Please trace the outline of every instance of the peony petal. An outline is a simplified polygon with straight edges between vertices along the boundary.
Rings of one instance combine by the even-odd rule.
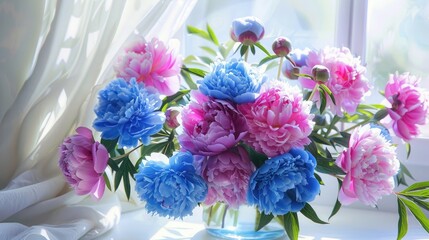
[[[104,172],[107,166],[108,158],[109,160],[109,155],[107,150],[104,145],[101,144],[97,142],[93,144],[92,151],[93,155],[94,167],[95,172],[96,172],[100,174]]]
[[[351,197],[344,193],[343,188],[341,188],[338,195],[338,199],[341,203],[343,205],[349,205],[353,203],[357,200],[359,199]]]
[[[92,131],[89,129],[85,127],[78,127],[76,130],[76,131],[78,134],[83,136],[89,139],[93,139]]]

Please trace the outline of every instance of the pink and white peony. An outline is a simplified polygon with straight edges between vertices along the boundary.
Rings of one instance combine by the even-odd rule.
[[[394,186],[394,177],[398,172],[400,165],[396,155],[396,149],[383,135],[380,128],[372,128],[368,125],[356,128],[352,133],[349,142],[349,147],[340,154],[335,163],[346,173],[342,186],[340,190],[338,199],[344,205],[348,205],[358,200],[367,205],[375,206],[377,202],[382,196],[392,194]]]
[[[314,115],[310,114],[311,106],[311,101],[303,101],[303,96],[299,89],[277,81],[272,87],[262,92],[254,103],[242,104],[238,106],[239,111],[245,116],[249,128],[249,132],[243,140],[253,147],[256,151],[265,153],[267,156],[272,157],[288,152],[292,147],[302,148],[311,142],[308,137],[311,133],[314,125],[313,119]]]
[[[139,38],[128,46],[123,54],[119,56],[118,61],[113,67],[118,77],[123,78],[128,81],[132,78],[136,78],[137,82],[143,82],[148,87],[153,87],[158,90],[160,94],[167,95],[173,95],[180,89],[180,77],[181,59],[161,41],[155,38],[148,42],[146,42],[143,38]]]

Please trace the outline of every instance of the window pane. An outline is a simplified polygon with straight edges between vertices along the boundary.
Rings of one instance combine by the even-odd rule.
[[[214,1],[208,0],[199,0],[189,18],[188,24],[201,28],[205,28],[205,24],[209,23],[218,35],[220,41],[224,42],[228,40],[232,20],[236,18],[253,15],[261,19],[265,27],[265,35],[262,41],[265,47],[269,47],[274,39],[279,36],[284,36],[289,38],[292,42],[294,48],[302,48],[306,47],[315,48],[321,48],[325,46],[334,44],[335,28],[335,22],[338,0],[264,0],[218,0]],[[203,42],[195,36],[186,36],[185,47],[186,54],[195,53],[196,49],[195,46],[200,46]]]
[[[398,0],[394,2],[386,0],[379,0],[377,1],[368,1],[368,13],[367,56],[368,72],[376,82],[376,86],[380,88],[387,82],[389,73],[400,72],[398,73],[407,72],[421,77],[421,86],[429,90],[429,69],[428,65],[429,61],[429,1],[417,0]],[[424,136],[429,136],[429,127],[421,128]]]

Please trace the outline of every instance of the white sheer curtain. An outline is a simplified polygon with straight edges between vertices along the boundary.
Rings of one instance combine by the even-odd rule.
[[[121,203],[118,196],[107,191],[101,201],[96,202],[90,198],[75,195],[66,185],[57,166],[58,148],[64,138],[72,132],[78,124],[90,127],[93,117],[93,108],[99,84],[111,80],[111,62],[124,42],[135,34],[139,34],[149,39],[156,36],[166,41],[178,30],[195,4],[195,0],[165,1],[160,0],[130,1],[97,0],[89,1],[78,0],[70,1],[40,0],[31,1],[17,0],[2,0],[0,4],[0,149],[0,239],[92,239],[109,230],[119,221],[121,210]]]

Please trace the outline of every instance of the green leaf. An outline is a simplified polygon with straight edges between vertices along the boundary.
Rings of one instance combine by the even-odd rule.
[[[317,148],[317,145],[313,142],[312,141],[309,145],[305,146],[305,149],[311,153],[316,159],[317,162],[316,171],[321,172],[319,173],[336,174],[343,175],[344,173],[341,168],[340,168],[336,165],[335,164],[334,160],[327,159],[327,158],[322,156],[319,152]]]
[[[253,55],[255,55],[256,50],[255,49],[254,45],[252,45],[251,44],[250,49]]]
[[[213,41],[212,40],[209,35],[208,33],[201,29],[197,28],[193,26],[188,25],[187,28],[188,33],[196,35],[201,37],[207,40]]]
[[[429,189],[422,189],[424,190],[419,190],[406,192],[402,193],[402,192],[398,194],[405,196],[418,197],[420,197],[429,198]]]
[[[267,56],[270,56],[271,55],[265,47],[262,46],[264,45],[262,45],[258,42],[253,45],[257,47],[264,52]]]
[[[258,66],[260,66],[272,60],[279,58],[279,56],[275,55],[268,55],[268,56],[264,58],[259,62]]]
[[[128,173],[124,173],[123,176],[123,182],[125,193],[128,201],[130,199],[131,189],[130,184],[129,175]]]
[[[119,167],[116,161],[110,158],[109,157],[108,164],[113,171],[119,171]]]
[[[332,130],[333,129],[338,131],[336,126],[335,126],[338,121],[340,120],[340,116],[339,118],[336,114],[333,119],[332,119],[330,124],[328,128],[327,129],[325,137],[326,135],[327,137]]]
[[[403,202],[398,198],[397,200],[398,204],[398,212],[399,216],[398,225],[398,234],[397,239],[399,240],[403,238],[406,234],[408,230],[408,218],[406,210],[406,208]]]
[[[357,109],[379,109],[377,110],[385,108],[385,106],[381,104],[359,104]]]
[[[221,44],[220,44],[218,48],[224,60],[225,59],[226,59],[228,55],[233,48],[236,42],[235,42],[231,40],[228,41],[228,42]]]
[[[406,193],[412,191],[414,191],[422,189],[429,188],[429,181],[425,181],[423,182],[418,182],[413,184],[400,192],[401,193]]]
[[[326,95],[323,89],[324,88],[320,89],[320,95],[319,93],[320,99],[320,111],[321,115],[323,113],[325,109],[327,104]],[[314,88],[313,91],[316,91]]]
[[[427,211],[429,211],[429,202],[424,201],[414,197],[406,197],[410,199],[418,205]]]
[[[330,141],[319,134],[318,134],[314,132],[313,131],[310,135],[310,139],[311,139],[316,142],[327,145],[330,145],[331,143]]]
[[[183,70],[190,73],[203,78],[205,76],[206,72],[204,70],[196,68],[192,68],[182,67],[182,71]]]
[[[350,139],[351,135],[350,133],[342,131],[341,133],[340,131],[341,136],[347,139],[348,141]]]
[[[233,55],[234,55],[239,51],[237,50],[241,50],[241,49],[243,45],[244,44],[239,44],[235,51],[234,51]]]
[[[205,63],[209,65],[213,63],[213,60],[211,58],[204,56],[200,56],[199,59],[200,59]],[[206,73],[205,70],[204,73]]]
[[[328,224],[327,222],[323,221],[319,218],[317,214],[311,206],[310,204],[306,203],[303,209],[300,211],[303,215],[311,220],[316,223],[323,224]]]
[[[107,189],[108,188],[111,192],[112,190],[110,182],[110,179],[108,178],[106,173],[104,171],[103,176]]]
[[[149,155],[154,152],[161,152],[161,151],[167,143],[167,141],[163,141],[165,142],[153,143],[152,143],[149,145],[142,147],[141,152],[141,159],[138,160],[136,165],[138,166],[141,162],[144,157]]]
[[[219,46],[219,43],[217,38],[213,30],[210,26],[209,24],[206,25],[207,31],[207,32],[212,42],[217,46]]]
[[[181,99],[190,92],[190,89],[184,89],[180,90],[176,93],[170,96],[165,97],[162,101],[162,105],[161,108],[164,112],[165,111],[164,107],[167,107],[169,103],[174,103],[180,100]]]
[[[240,51],[240,56],[244,56],[248,50],[249,46],[247,45],[242,45]]]
[[[319,84],[319,88],[323,89],[324,92],[330,97],[332,102],[336,105],[335,99],[333,94],[331,90],[324,84]]]
[[[114,139],[115,140],[110,140],[102,138],[100,142],[107,150],[110,153],[115,150],[118,140],[118,138]]]
[[[211,48],[206,46],[201,46],[200,48],[202,49],[211,55],[215,57],[217,56],[217,52]]]
[[[349,143],[349,139],[348,139],[341,137],[334,137],[329,139],[332,141],[333,141],[333,142],[345,147],[348,147]]]
[[[194,89],[194,90],[198,88],[197,86],[191,77],[190,74],[182,69],[181,72],[182,77],[184,78],[186,83],[190,89]]]
[[[337,196],[337,199],[333,209],[328,219],[328,220],[332,218],[333,216],[337,214],[341,207],[341,203],[339,201]],[[338,179],[337,179],[339,187],[339,191],[340,190],[342,185],[342,181]]]
[[[256,218],[255,231],[258,231],[268,224],[274,217],[273,214],[271,214],[267,215],[263,213],[258,210],[256,210],[257,212]]]
[[[318,181],[320,185],[325,185],[321,177],[319,177],[321,176],[316,173],[314,173],[314,176]]]
[[[382,109],[380,109],[380,110],[376,112],[373,118],[374,120],[379,121],[381,120],[388,115],[388,112],[386,108]]]
[[[251,160],[256,167],[257,168],[258,168],[264,164],[265,160],[269,159],[268,158],[266,155],[255,151],[254,149],[247,145],[243,143],[244,144],[240,144],[248,153]]]
[[[405,204],[414,216],[419,222],[425,230],[429,233],[429,220],[422,211],[417,204],[407,199],[401,198],[397,198],[399,199]]]
[[[409,158],[411,151],[411,144],[408,142],[405,143],[405,144],[407,155],[407,160]]]
[[[122,169],[120,170],[118,170],[115,175],[114,180],[114,187],[115,191],[117,190],[121,182],[122,176],[123,174]]]
[[[285,229],[288,236],[290,240],[296,240],[298,239],[299,231],[299,223],[297,214],[293,212],[286,213],[288,214],[283,215],[283,219],[284,229]]]
[[[400,163],[400,167],[401,171],[400,172],[404,174],[414,180],[415,180],[411,173],[406,166],[402,163]]]

